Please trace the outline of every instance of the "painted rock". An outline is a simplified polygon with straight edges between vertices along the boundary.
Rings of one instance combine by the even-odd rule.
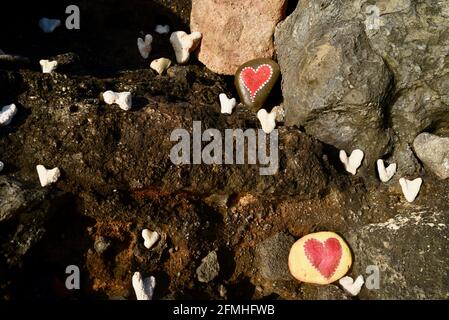
[[[349,247],[341,237],[332,232],[320,232],[307,235],[296,242],[292,247],[290,251],[288,264],[291,274],[298,280],[303,282],[323,285],[332,283],[345,276],[352,264],[352,256]]]
[[[270,59],[256,59],[248,62],[239,67],[235,75],[235,80],[234,82],[240,97],[242,103],[251,108],[256,110],[262,108],[269,95],[279,78],[280,74],[280,69],[277,63]]]

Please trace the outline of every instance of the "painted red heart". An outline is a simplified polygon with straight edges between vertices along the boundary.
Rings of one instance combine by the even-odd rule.
[[[247,67],[243,69],[240,76],[245,87],[249,92],[253,102],[258,92],[269,82],[273,75],[273,70],[271,66],[267,64],[264,64],[259,66],[256,70],[251,67]]]
[[[340,242],[335,238],[329,238],[323,243],[315,239],[311,239],[307,241],[304,245],[304,249],[307,257],[310,263],[326,278],[330,279],[335,272],[340,262],[342,255],[342,248]]]

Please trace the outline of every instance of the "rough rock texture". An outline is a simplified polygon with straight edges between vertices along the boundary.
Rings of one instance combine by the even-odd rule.
[[[215,251],[211,251],[207,256],[202,259],[201,265],[197,268],[196,273],[197,273],[198,281],[205,283],[211,282],[212,281],[218,276],[220,269],[220,267],[218,261],[217,252]]]
[[[295,241],[293,237],[285,233],[277,233],[256,246],[256,251],[258,255],[260,270],[261,275],[265,278],[272,281],[281,280],[291,280],[291,276],[288,267],[288,256],[291,247]]]
[[[276,24],[284,17],[287,0],[247,0],[239,1],[193,0],[190,26],[192,31],[200,31],[203,35],[201,45],[197,58],[211,70],[220,74],[233,75],[239,66],[248,61],[257,58],[272,58],[274,51],[273,36]]]
[[[304,126],[308,132],[322,140],[337,147],[361,147],[368,155],[368,161],[385,154],[391,156],[388,147],[395,147],[391,162],[398,162],[400,174],[417,174],[421,168],[408,151],[415,137],[424,130],[434,132],[448,129],[449,120],[447,87],[449,74],[448,41],[446,33],[449,26],[447,2],[436,2],[428,0],[377,1],[375,6],[369,1],[362,0],[347,2],[332,0],[301,1],[294,13],[277,27],[275,38],[279,60],[283,73],[283,85],[287,122]],[[389,141],[388,136],[391,128],[396,137]],[[374,17],[377,9],[380,17]]]
[[[441,137],[427,133],[423,133],[418,135],[414,141],[413,146],[417,156],[427,167],[441,179],[445,179],[449,178],[449,138],[445,137]]]
[[[409,209],[399,214],[386,222],[367,225],[352,235],[351,243],[356,259],[354,269],[354,274],[365,274],[366,266],[375,265],[380,269],[380,288],[371,290],[364,288],[361,293],[361,298],[380,299],[449,299],[449,292],[447,285],[449,278],[448,260],[449,244],[448,232],[449,222],[447,212],[432,211],[427,208],[415,209]]]
[[[390,136],[385,127],[384,110],[389,90],[392,85],[392,76],[386,64],[371,48],[362,23],[337,20],[334,10],[338,9],[334,3],[323,9],[320,1],[302,1],[293,15],[278,27],[276,35],[279,62],[283,73],[284,108],[286,109],[286,123],[290,125],[303,125],[308,132],[324,142],[350,152],[357,148],[364,150],[368,165],[387,152]]]

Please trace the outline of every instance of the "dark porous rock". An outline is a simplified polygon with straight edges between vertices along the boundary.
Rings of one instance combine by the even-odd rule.
[[[356,258],[353,268],[354,274],[363,274],[367,282],[370,282],[369,276],[375,275],[373,270],[367,273],[367,267],[374,266],[378,268],[380,277],[379,288],[365,289],[361,291],[360,297],[364,299],[449,299],[449,258],[447,254],[449,247],[448,228],[449,224],[448,213],[429,209],[414,210],[408,209],[386,222],[367,225],[354,233],[349,240]]]
[[[258,256],[258,261],[260,273],[265,279],[273,281],[282,280],[292,280],[288,267],[288,257],[290,249],[295,240],[291,235],[284,233],[278,233],[258,244],[256,248],[256,252]]]

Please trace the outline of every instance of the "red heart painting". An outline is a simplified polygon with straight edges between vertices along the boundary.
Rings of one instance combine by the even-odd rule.
[[[267,64],[264,64],[259,66],[256,70],[251,67],[247,67],[242,70],[240,76],[243,83],[246,88],[250,94],[251,98],[253,102],[258,92],[269,82],[273,75],[273,70],[271,66]]]
[[[311,239],[307,241],[304,245],[304,249],[307,257],[311,264],[326,278],[331,278],[340,263],[341,258],[342,254],[342,248],[340,242],[335,238],[329,238],[323,243],[315,239]]]

